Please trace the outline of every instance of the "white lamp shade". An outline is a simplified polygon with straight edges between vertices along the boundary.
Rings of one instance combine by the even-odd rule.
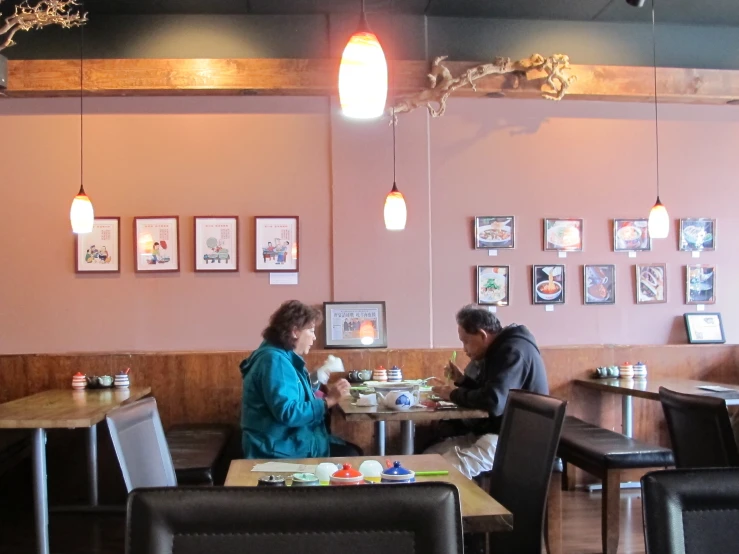
[[[384,113],[388,89],[388,74],[387,65],[383,50],[376,36],[367,29],[360,28],[350,39],[343,52],[339,73],[339,96],[342,112],[347,117],[359,119],[369,119],[381,117]]]
[[[407,210],[404,198],[397,188],[395,182],[391,191],[386,198],[384,208],[384,216],[385,226],[387,230],[404,230],[406,225],[407,215]]]
[[[94,220],[94,212],[92,204],[89,198],[85,193],[82,186],[79,192],[75,197],[72,203],[70,211],[70,219],[73,232],[79,234],[92,233]]]
[[[648,229],[651,238],[660,239],[668,237],[670,224],[669,216],[667,211],[658,198],[656,203],[651,209],[648,220]]]

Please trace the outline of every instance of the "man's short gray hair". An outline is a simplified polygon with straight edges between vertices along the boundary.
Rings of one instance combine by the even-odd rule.
[[[475,305],[467,305],[457,313],[456,318],[458,325],[462,327],[466,333],[471,334],[478,333],[481,329],[488,333],[497,334],[502,330],[502,326],[498,318],[492,313],[486,309]]]

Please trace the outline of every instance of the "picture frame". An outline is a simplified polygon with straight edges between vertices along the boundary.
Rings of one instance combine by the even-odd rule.
[[[638,219],[613,219],[614,252],[627,252],[648,251],[652,251],[652,241],[648,227],[648,219],[642,218]]]
[[[721,344],[726,342],[722,320],[720,313],[696,312],[683,314],[689,343],[694,344],[709,344],[714,343]]]
[[[179,216],[141,216],[134,218],[133,232],[134,266],[136,272],[180,272],[180,264]]]
[[[716,219],[706,218],[686,218],[680,219],[679,246],[679,251],[712,251],[716,249],[716,236],[717,232],[716,225]]]
[[[583,265],[583,292],[584,304],[589,305],[615,304],[616,298],[616,270],[615,265],[609,264],[602,264],[598,265]]]
[[[324,302],[323,307],[325,348],[387,348],[386,306],[384,300],[374,302]]]
[[[578,252],[583,250],[583,231],[584,219],[569,218],[571,219],[544,219],[544,251],[571,252]]]
[[[475,249],[511,249],[515,248],[515,216],[475,216],[474,239]]]
[[[194,216],[194,240],[193,244],[194,258],[194,268],[196,272],[239,272],[239,236],[238,232],[239,224],[238,216]]]
[[[560,264],[558,265],[551,264],[547,265],[532,265],[532,294],[533,304],[565,304],[565,299],[566,286],[565,277],[565,266]]]
[[[636,285],[636,304],[646,304],[667,303],[667,275],[666,264],[662,263],[654,264],[635,265]]]
[[[717,278],[716,265],[709,264],[686,265],[686,304],[692,305],[703,304],[715,304],[716,300],[716,292]]]
[[[299,216],[256,216],[255,221],[255,272],[299,272]]]
[[[120,273],[120,217],[95,217],[92,232],[83,234],[75,234],[75,273]]]
[[[510,270],[509,266],[498,266],[478,265],[476,269],[477,305],[508,306],[510,301]]]

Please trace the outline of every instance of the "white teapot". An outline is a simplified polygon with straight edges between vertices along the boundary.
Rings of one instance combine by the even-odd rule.
[[[420,391],[418,387],[414,387],[414,390],[390,390],[384,394],[378,391],[375,392],[386,408],[394,410],[402,411],[410,409],[411,407],[420,403]]]

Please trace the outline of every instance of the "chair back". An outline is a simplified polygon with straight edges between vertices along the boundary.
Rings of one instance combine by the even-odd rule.
[[[175,489],[141,489],[130,494],[127,507],[126,554],[242,554],[247,551],[262,554],[345,554],[349,551],[353,554],[454,554],[463,552],[461,509],[457,487],[447,483],[417,483],[406,485],[374,485],[343,487],[221,487],[213,488],[179,487]]]
[[[649,473],[641,478],[642,492],[642,501],[646,554],[712,554],[736,552],[739,544],[739,468],[703,469],[686,470],[663,470]]]
[[[550,480],[566,409],[566,402],[547,396],[519,390],[510,390],[507,400],[491,473],[490,495],[506,507],[513,514],[514,524],[513,532],[501,533],[493,539],[495,547],[502,552],[515,552],[519,554],[541,554],[545,508]],[[492,547],[490,551],[499,551]]]
[[[154,398],[147,398],[122,406],[110,412],[106,417],[111,437],[128,493],[137,488],[177,486],[177,482],[174,467]]]
[[[739,466],[739,453],[724,399],[699,395],[683,394],[660,387],[659,394],[670,436],[676,468],[735,467]]]

